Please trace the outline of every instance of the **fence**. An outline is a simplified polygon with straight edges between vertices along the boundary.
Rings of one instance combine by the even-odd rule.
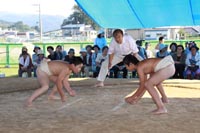
[[[58,45],[59,45],[63,46],[64,50],[68,51],[70,48],[74,48],[75,50],[75,54],[78,55],[79,55],[79,53],[80,49],[84,47],[89,44],[92,45],[93,45],[93,42],[78,42],[74,43],[32,43],[15,44],[11,43],[0,43],[0,65],[8,66],[13,65],[17,65],[18,63],[18,59],[21,52],[21,48],[24,46],[26,46],[28,48],[28,52],[31,56],[33,53],[34,44],[35,45],[41,47],[44,52],[45,55],[47,55],[47,50],[45,49],[49,46],[53,46],[54,48]],[[165,45],[166,44],[170,45],[172,42],[177,42],[175,43],[184,45],[187,40],[182,40],[180,41],[165,41]],[[149,49],[153,49],[157,43],[159,41],[155,40],[153,41],[149,41],[151,44],[151,48]],[[200,45],[200,40],[192,40],[196,42],[199,47]]]

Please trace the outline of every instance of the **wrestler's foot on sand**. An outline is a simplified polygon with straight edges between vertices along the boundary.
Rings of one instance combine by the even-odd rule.
[[[104,83],[102,82],[98,82],[98,83],[93,86],[96,87],[103,87],[104,85]]]
[[[51,94],[48,98],[48,100],[60,100],[61,98],[57,96],[53,96]]]
[[[71,89],[72,90],[68,90],[69,95],[71,96],[75,96],[76,94],[76,92],[75,91]]]
[[[165,114],[168,113],[166,108],[164,107],[162,108],[157,109],[151,112],[154,114],[155,115]]]

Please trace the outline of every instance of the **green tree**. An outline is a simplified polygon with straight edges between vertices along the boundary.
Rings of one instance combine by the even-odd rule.
[[[73,8],[74,12],[66,19],[64,19],[62,26],[64,25],[71,24],[79,24],[77,23],[90,25],[96,30],[100,28],[92,19],[91,19],[80,9],[82,8],[80,8],[76,5],[74,5]]]
[[[28,25],[22,23],[24,22],[21,21],[19,21],[15,23],[8,28],[10,28],[18,30],[20,32],[24,32],[32,30]]]

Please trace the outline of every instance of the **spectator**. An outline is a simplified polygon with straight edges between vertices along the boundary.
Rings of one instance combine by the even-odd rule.
[[[102,30],[101,29],[98,33],[97,37],[94,42],[94,45],[96,45],[100,48],[100,52],[102,52],[102,48],[105,46],[107,46],[107,44],[106,40],[104,36],[104,31]]]
[[[94,45],[92,49],[93,50],[94,50],[93,54],[92,55],[92,67],[93,75],[94,77],[94,73],[96,72],[96,60],[97,56],[100,52],[100,49],[98,45]]]
[[[42,50],[39,50],[37,56],[38,54],[37,66],[39,66],[40,65],[42,60],[46,58],[45,57],[44,54]]]
[[[160,46],[160,45],[164,43],[164,37],[162,36],[160,37],[159,38],[159,42],[158,43],[155,47],[155,49],[159,50]]]
[[[196,79],[200,79],[200,53],[198,52],[199,48],[195,45],[194,45],[190,47],[190,52],[191,53],[187,54],[186,61],[186,77],[187,79],[191,79],[195,78]]]
[[[48,59],[52,60],[56,60],[56,56],[54,55],[56,55],[54,51],[54,48],[51,46],[49,46],[48,45],[47,50],[49,54],[47,57]]]
[[[18,76],[21,77],[27,77],[27,76],[30,77],[32,76],[31,71],[32,73],[32,66],[33,68],[32,61],[30,55],[29,53],[28,55],[28,49],[26,47],[22,47],[22,53],[20,54],[19,61],[19,65]],[[21,76],[24,75],[25,75],[25,76]]]
[[[184,77],[185,64],[186,58],[186,54],[184,52],[184,47],[181,45],[177,45],[176,51],[173,55],[172,53],[172,57],[175,63],[175,75],[174,73],[173,78],[178,78],[183,79]]]
[[[152,58],[153,54],[152,56],[152,51],[150,50],[150,46],[151,46],[149,42],[146,42],[145,44],[145,48],[147,56],[147,58]]]
[[[85,69],[87,62],[87,52],[85,48],[82,48],[80,51],[80,56],[83,61],[83,67],[82,67],[80,72],[79,75],[79,76],[84,77],[85,77],[85,72],[86,74]]]
[[[92,73],[92,53],[93,55],[92,50],[92,46],[91,45],[87,45],[86,47],[87,55],[87,60],[85,68],[84,72],[85,70],[85,76],[87,77],[91,76],[90,73],[91,71]]]
[[[169,55],[168,50],[167,52],[168,46],[164,44],[160,44],[159,46],[159,50],[156,54],[156,58],[163,58]]]
[[[96,70],[93,75],[95,78],[98,76],[101,66],[102,62],[105,62],[103,61],[107,60],[108,56],[108,48],[109,50],[108,46],[104,46],[102,49],[102,53],[100,53],[97,55],[96,62]]]
[[[72,48],[70,48],[68,52],[68,55],[66,55],[64,61],[65,61],[71,64],[74,58],[75,54],[75,50]]]
[[[170,53],[168,54],[172,55],[175,54],[177,50],[176,51],[177,47],[177,44],[174,42],[172,42],[169,47],[170,49]]]
[[[147,59],[147,54],[145,48],[142,47],[142,41],[144,40],[137,40],[136,42],[139,52],[138,53],[143,59]]]
[[[38,56],[38,52],[41,48],[39,46],[35,46],[33,51],[34,53],[32,56],[33,69],[34,77],[38,77],[36,75],[37,64]]]
[[[56,51],[54,52],[55,56],[55,60],[63,60],[62,46],[60,45],[59,44],[56,48]]]

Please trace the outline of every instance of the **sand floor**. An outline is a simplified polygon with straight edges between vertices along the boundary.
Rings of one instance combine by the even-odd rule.
[[[92,87],[96,80],[94,79],[70,79],[71,86],[77,91],[77,97],[71,97],[66,93],[68,97],[66,103],[61,103],[61,101],[48,101],[47,96],[51,89],[46,93],[34,101],[34,108],[24,108],[24,102],[33,92],[38,86],[37,80],[32,78],[31,79],[15,78],[0,78],[0,133],[162,133],[200,133],[200,81],[196,80],[168,80],[164,82],[165,89],[171,103],[166,104],[169,113],[162,115],[152,115],[150,112],[155,109],[155,106],[147,92],[144,96],[136,105],[129,105],[124,102],[124,97],[138,87],[138,79],[106,79],[106,86],[102,88],[96,88]]]

